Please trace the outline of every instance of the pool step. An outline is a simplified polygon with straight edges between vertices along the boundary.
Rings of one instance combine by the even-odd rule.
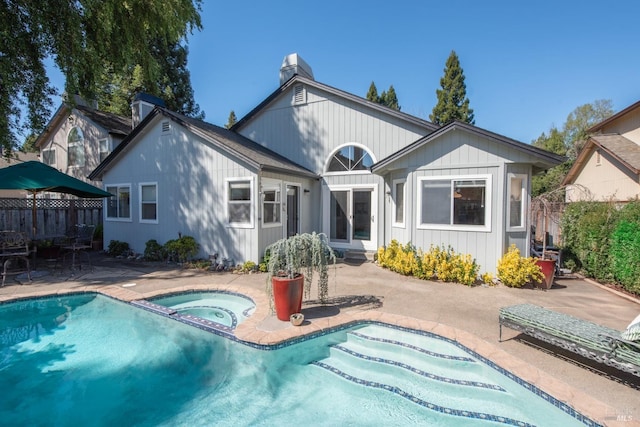
[[[496,421],[509,425],[528,425],[525,420],[518,420],[519,411],[514,411],[520,404],[499,385],[483,377],[485,367],[464,351],[448,343],[434,343],[437,351],[433,351],[426,345],[436,338],[411,335],[407,332],[371,325],[348,333],[346,341],[332,346],[328,357],[311,363],[315,366],[326,370],[352,383],[392,393],[432,410],[458,416]]]

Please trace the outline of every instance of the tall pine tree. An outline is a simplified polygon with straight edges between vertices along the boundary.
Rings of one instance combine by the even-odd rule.
[[[228,129],[229,129],[237,122],[237,118],[234,111],[232,109],[229,114],[227,123],[225,124],[225,128]]]
[[[373,102],[379,102],[379,98],[378,94],[377,89],[374,82],[372,81],[366,96],[366,99]]]
[[[400,111],[400,108],[395,90],[391,84],[388,91],[383,91],[381,95],[378,95],[377,89],[374,82],[372,82],[366,96],[367,100],[378,103],[393,109]]]
[[[444,75],[440,80],[440,84],[441,88],[436,91],[438,101],[429,117],[432,122],[439,125],[443,125],[455,120],[463,121],[471,124],[475,123],[473,111],[469,106],[469,100],[466,95],[465,77],[456,53],[453,50],[446,62],[446,66],[444,70]]]

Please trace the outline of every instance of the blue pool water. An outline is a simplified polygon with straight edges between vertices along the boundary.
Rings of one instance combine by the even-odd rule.
[[[233,329],[249,317],[255,310],[255,305],[252,300],[244,296],[232,293],[221,291],[207,291],[203,292],[188,292],[162,297],[154,298],[150,302],[173,309],[180,315],[192,315],[212,321]]]
[[[374,324],[364,324],[269,349],[246,345],[101,295],[80,295],[31,300],[0,305],[0,417],[2,425],[31,425],[82,426],[96,425],[185,426],[322,425],[398,425],[477,426],[518,425],[561,426],[584,425],[577,418],[554,406],[552,398],[538,391],[531,391],[501,373],[478,356],[454,343],[426,333],[418,334]]]

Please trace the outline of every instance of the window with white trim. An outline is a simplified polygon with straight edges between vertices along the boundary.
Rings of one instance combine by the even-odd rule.
[[[42,150],[41,154],[42,156],[42,162],[47,165],[54,167],[55,167],[56,163],[56,153],[55,149],[45,149],[47,150]]]
[[[107,185],[105,190],[113,195],[107,200],[107,207],[106,218],[110,220],[131,220],[131,200],[130,196],[131,190],[131,186],[128,184],[124,185]]]
[[[154,223],[158,223],[157,210],[158,212],[157,199],[157,183],[142,183],[139,185],[140,201],[140,222]]]
[[[490,194],[491,180],[489,175],[482,176],[442,177],[424,177],[418,179],[418,228],[434,229],[471,230],[490,231]]]
[[[337,150],[332,156],[327,166],[327,172],[340,172],[338,173],[353,172],[368,171],[374,162],[372,156],[364,147],[356,145],[347,145]]]
[[[279,187],[271,186],[273,187],[264,187],[262,194],[262,216],[263,226],[272,226],[281,225],[281,191]]]
[[[508,195],[509,199],[507,208],[508,226],[508,231],[521,231],[525,229],[526,213],[527,181],[527,175],[510,173],[508,176]]]
[[[105,138],[106,139],[101,139],[97,142],[99,142],[99,161],[101,162],[109,155],[110,151],[109,143],[109,139]]]
[[[252,225],[252,181],[247,179],[245,180],[227,180],[227,187],[228,215],[228,222],[230,226],[249,227]]]
[[[393,210],[393,225],[397,227],[405,227],[405,188],[406,180],[402,179],[400,180],[393,180],[392,185],[393,186],[392,190]]]
[[[85,165],[84,137],[81,129],[77,126],[72,128],[68,135],[68,143],[67,147],[68,161],[68,166],[73,167],[81,167]]]

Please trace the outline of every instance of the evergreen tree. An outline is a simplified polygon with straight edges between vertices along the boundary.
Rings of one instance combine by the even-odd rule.
[[[31,133],[41,133],[51,113],[52,97],[56,91],[51,85],[46,72],[45,61],[51,57],[65,77],[65,91],[70,94],[78,94],[87,99],[93,99],[103,90],[101,77],[107,67],[118,73],[139,64],[145,76],[144,81],[153,82],[161,80],[163,66],[159,62],[159,53],[184,40],[189,32],[201,28],[200,12],[202,0],[176,0],[169,2],[161,0],[132,0],[125,3],[119,0],[33,1],[0,1],[0,30],[2,37],[0,60],[0,144],[9,152],[18,145],[18,137]]]
[[[432,122],[439,125],[444,125],[454,120],[458,120],[473,124],[475,123],[473,111],[469,106],[469,100],[466,96],[465,76],[455,51],[452,51],[446,62],[446,66],[444,70],[444,75],[440,80],[440,84],[441,88],[436,91],[438,101],[429,117]]]
[[[395,90],[391,84],[388,91],[383,91],[379,97],[378,94],[377,89],[373,81],[372,82],[366,97],[367,100],[383,105],[396,110],[400,111],[400,108]]]
[[[370,101],[378,103],[380,98],[379,98],[378,94],[377,89],[374,82],[372,81],[366,96],[366,99]]]
[[[383,92],[382,102],[381,103],[386,106],[395,110],[400,111],[401,107],[399,106],[397,96],[394,89],[393,85],[391,85],[388,90],[387,92]]]
[[[228,120],[225,126],[226,129],[230,129],[236,122],[237,124],[237,119],[234,111],[232,109],[229,114]]]

